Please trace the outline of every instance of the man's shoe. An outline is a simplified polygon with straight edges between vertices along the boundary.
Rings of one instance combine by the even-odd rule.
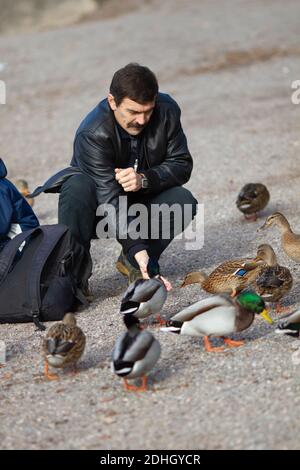
[[[140,269],[133,267],[127,258],[122,251],[120,254],[116,264],[116,269],[123,275],[127,277],[128,281],[129,285],[130,284],[138,279],[143,279]]]

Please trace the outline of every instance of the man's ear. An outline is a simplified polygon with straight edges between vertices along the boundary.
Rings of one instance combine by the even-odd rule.
[[[108,96],[108,102],[113,112],[114,111],[117,109],[117,108],[115,100],[113,95],[109,93]]]

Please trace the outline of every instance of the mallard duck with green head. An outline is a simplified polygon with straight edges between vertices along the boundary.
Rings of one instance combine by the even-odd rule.
[[[279,212],[275,212],[267,218],[263,226],[257,230],[264,230],[270,227],[275,226],[279,229],[281,236],[281,244],[284,251],[288,257],[297,262],[300,262],[300,235],[293,232],[288,221],[284,215]]]
[[[167,290],[163,281],[159,276],[148,279],[139,279],[132,283],[126,290],[121,302],[120,314],[125,315],[131,315],[138,319],[143,319],[156,313],[158,321],[163,322],[160,317],[160,313],[167,297]]]
[[[250,327],[254,320],[255,314],[260,314],[269,324],[273,322],[266,310],[264,301],[259,295],[252,291],[246,291],[241,293],[234,299],[227,295],[219,295],[199,301],[187,307],[175,315],[167,322],[167,326],[160,329],[163,331],[171,332],[183,335],[198,336],[204,336],[204,343],[206,351],[210,352],[215,351],[222,351],[223,347],[214,347],[210,344],[209,337],[222,337],[226,345],[230,347],[237,347],[242,345],[244,341],[233,341],[227,337],[231,334],[242,331]]]
[[[281,318],[277,328],[276,328],[275,332],[281,334],[287,334],[287,335],[300,338],[300,310],[297,310],[297,311],[290,313]]]
[[[256,260],[262,260],[266,262],[267,266],[262,269],[255,282],[255,290],[266,302],[276,302],[276,310],[278,313],[284,311],[279,301],[291,290],[293,283],[293,278],[289,269],[278,264],[275,252],[271,246],[267,244],[263,244],[258,247]]]
[[[270,197],[269,191],[265,185],[261,183],[248,183],[242,188],[237,197],[236,204],[239,210],[243,213],[246,220],[253,221],[257,221],[257,213],[265,208],[269,201]]]
[[[148,331],[142,330],[139,325],[139,320],[131,314],[126,314],[123,319],[127,329],[116,341],[112,354],[112,371],[118,376],[124,378],[124,385],[126,390],[139,391],[147,391],[147,378],[148,374],[152,369],[160,357],[161,349],[159,341]],[[141,378],[142,382],[140,387],[128,384],[128,379],[134,379]]]
[[[49,372],[49,365],[56,368],[62,368],[68,365],[75,365],[76,363],[82,355],[84,351],[86,340],[85,336],[81,329],[77,325],[75,316],[71,313],[67,313],[61,322],[57,322],[49,328],[43,343],[43,350],[45,358],[45,376],[50,380],[58,379],[58,376]]]

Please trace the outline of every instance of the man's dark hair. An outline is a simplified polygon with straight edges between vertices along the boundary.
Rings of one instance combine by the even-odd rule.
[[[110,92],[114,97],[117,107],[121,102],[126,97],[140,104],[152,102],[155,98],[158,92],[158,82],[153,72],[148,68],[135,63],[129,63],[129,64],[115,72],[110,87]]]

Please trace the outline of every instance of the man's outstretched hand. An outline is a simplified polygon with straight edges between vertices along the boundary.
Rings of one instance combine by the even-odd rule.
[[[147,269],[149,260],[149,256],[146,250],[141,250],[143,251],[138,252],[135,254],[135,258],[138,264],[143,277],[143,279],[149,279],[149,275]],[[168,292],[169,291],[173,288],[172,287],[171,283],[167,279],[160,275],[160,278],[163,282]]]

